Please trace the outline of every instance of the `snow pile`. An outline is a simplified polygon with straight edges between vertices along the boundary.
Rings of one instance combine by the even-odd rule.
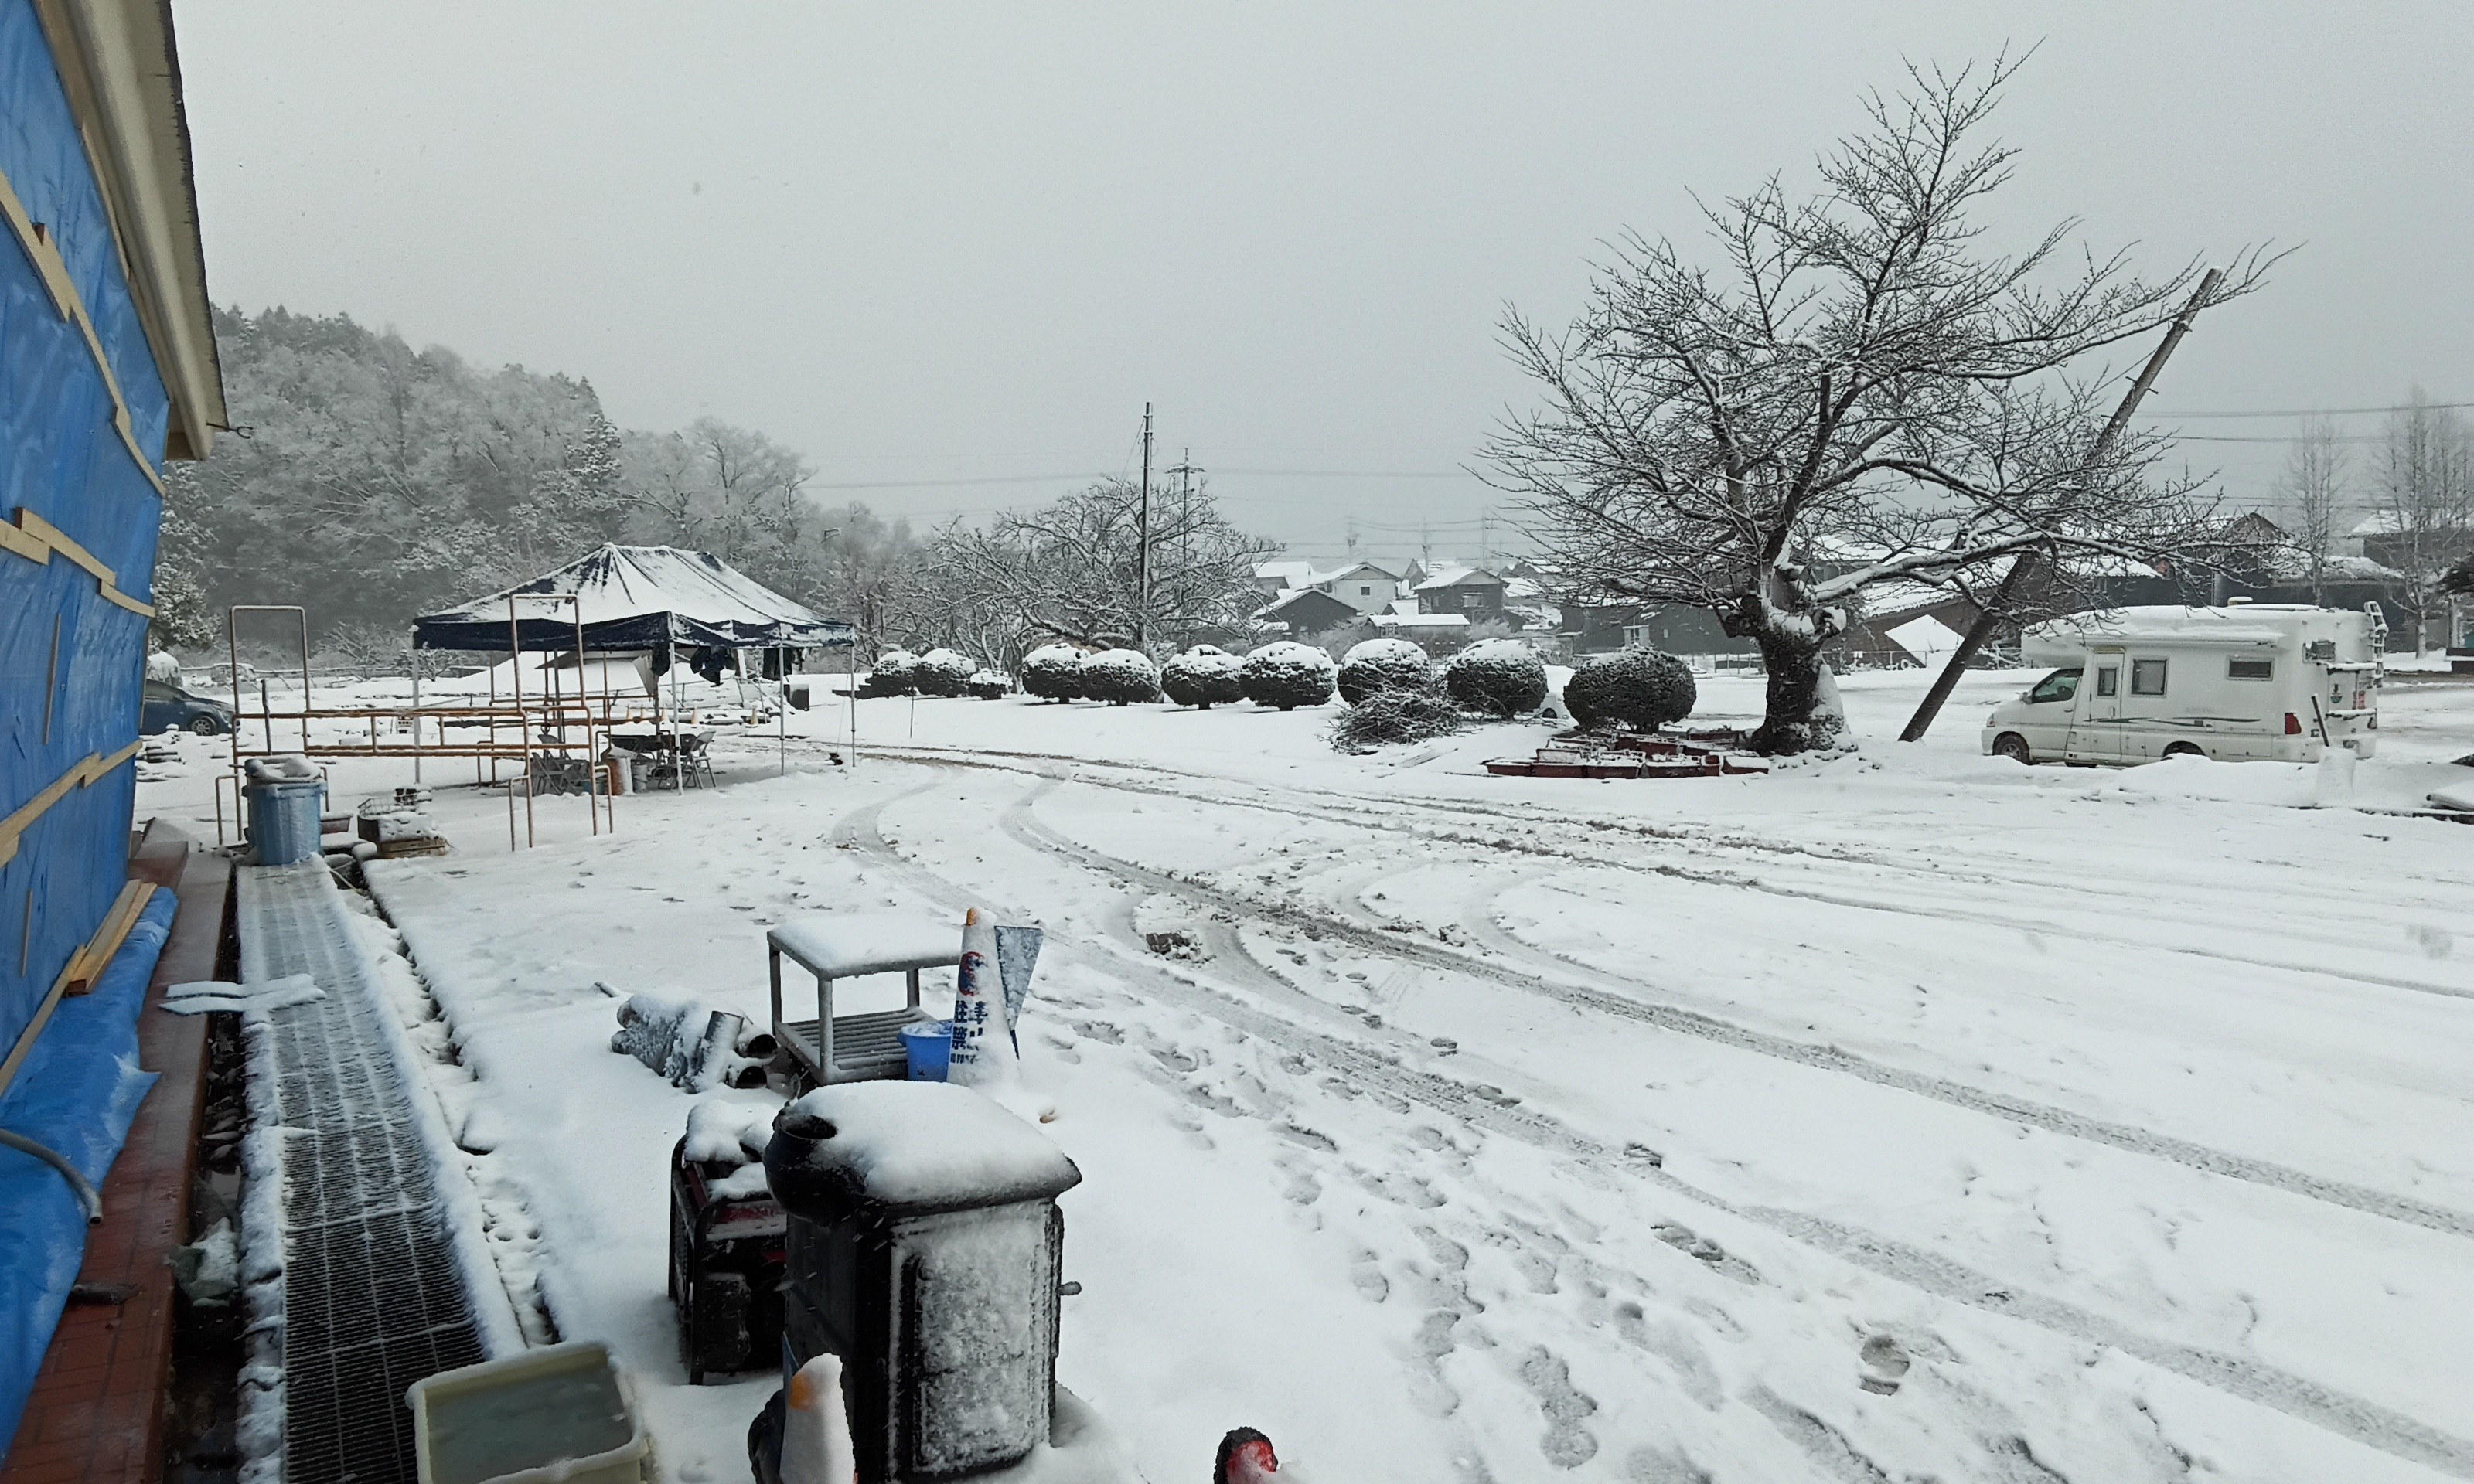
[[[1332,724],[1331,737],[1334,747],[1343,752],[1365,753],[1386,744],[1424,741],[1464,730],[1467,721],[1449,700],[1429,686],[1382,688],[1366,695]]]
[[[1371,638],[1351,646],[1342,660],[1337,679],[1340,696],[1354,706],[1377,692],[1397,689],[1425,690],[1433,685],[1434,668],[1426,654],[1419,645],[1403,639]]]
[[[1584,659],[1575,669],[1564,688],[1564,702],[1574,721],[1587,728],[1604,723],[1628,725],[1644,731],[1688,717],[1697,701],[1697,687],[1688,666],[1673,656],[1646,648],[1635,647]]]
[[[859,689],[861,698],[908,695],[915,693],[918,658],[906,650],[896,649],[880,656]]]
[[[1505,718],[1536,709],[1546,700],[1547,681],[1543,663],[1528,646],[1515,639],[1491,639],[1474,644],[1455,655],[1444,669],[1445,686],[1453,701],[1466,708]]]
[[[1241,665],[1240,682],[1245,697],[1258,706],[1286,711],[1301,706],[1321,706],[1332,697],[1336,665],[1323,651],[1296,641],[1276,641],[1250,652]]]
[[[1079,684],[1084,697],[1117,706],[1154,700],[1159,695],[1159,673],[1146,655],[1130,649],[1113,649],[1083,657],[1079,662]]]
[[[691,1109],[685,1131],[684,1159],[697,1163],[741,1165],[761,1161],[771,1132],[773,1109],[732,1102],[718,1097],[700,1099]]]
[[[318,781],[323,778],[317,766],[304,755],[298,754],[284,754],[248,760],[244,765],[244,774],[251,784],[278,784]]]
[[[948,1083],[875,1081],[834,1085],[810,1092],[786,1110],[765,1157],[775,1186],[790,1204],[802,1189],[825,1189],[912,1211],[980,1208],[1052,1196],[1080,1182],[1074,1161],[1036,1129],[974,1089]]]
[[[953,649],[936,648],[920,657],[911,667],[910,675],[915,692],[921,696],[953,697],[963,695],[972,678],[980,669],[978,661]]]
[[[1160,683],[1169,700],[1176,705],[1206,709],[1216,704],[1232,704],[1245,698],[1239,677],[1243,660],[1213,645],[1198,645],[1169,659],[1161,669]]]
[[[1080,696],[1080,651],[1069,644],[1056,643],[1030,652],[1021,664],[1020,677],[1024,689],[1033,696],[1050,701],[1073,701]]]

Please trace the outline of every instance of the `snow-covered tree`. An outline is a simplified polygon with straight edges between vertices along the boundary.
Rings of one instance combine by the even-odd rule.
[[[1870,125],[1818,160],[1819,188],[1800,200],[1778,179],[1705,213],[1714,250],[1700,261],[1664,237],[1628,237],[1600,274],[1584,313],[1561,334],[1512,316],[1505,328],[1515,357],[1543,394],[1543,408],[1507,422],[1489,448],[1504,486],[1527,498],[1535,536],[1573,598],[1618,603],[1686,603],[1713,610],[1729,633],[1756,640],[1768,669],[1766,715],[1753,744],[1771,754],[1835,746],[1844,725],[1822,653],[1866,587],[1900,581],[1972,595],[2031,551],[2050,559],[2055,587],[2076,584],[2100,556],[2178,566],[2206,553],[2222,524],[2187,485],[2150,479],[2161,440],[2137,431],[2102,436],[2120,390],[2099,356],[2166,325],[2195,298],[2196,263],[2151,281],[2135,276],[2122,253],[2074,255],[2068,221],[2006,256],[1990,250],[1976,213],[2010,177],[2016,150],[1978,137],[2016,61],[1955,74],[1916,69],[1906,97],[1869,100]],[[2251,291],[2266,264],[2248,252],[2198,302],[2201,308]]]
[[[1338,693],[1352,706],[1362,705],[1370,696],[1390,689],[1431,690],[1435,680],[1433,664],[1422,648],[1407,640],[1378,637],[1364,640],[1351,647],[1343,658],[1337,676]]]
[[[970,679],[982,668],[970,657],[949,648],[935,648],[919,657],[910,667],[910,674],[914,691],[921,696],[953,697],[965,694]]]
[[[1323,651],[1299,642],[1282,640],[1264,645],[1248,654],[1240,668],[1240,683],[1245,697],[1255,705],[1286,711],[1301,706],[1321,706],[1332,698],[1336,666]]]
[[[1274,547],[1226,524],[1206,488],[1182,498],[1153,491],[1151,526],[1151,577],[1148,602],[1142,597],[1139,491],[1132,482],[1110,479],[1033,511],[1001,513],[983,530],[957,522],[937,532],[923,562],[930,579],[945,590],[985,602],[1021,634],[1090,646],[1173,646],[1239,626],[1261,602],[1251,568]]]
[[[1142,652],[1128,649],[1113,649],[1082,657],[1079,665],[1079,685],[1082,696],[1115,706],[1156,700],[1160,692],[1159,672]]]
[[[1456,653],[1443,668],[1444,687],[1452,700],[1465,708],[1506,718],[1538,708],[1544,702],[1549,682],[1541,660],[1530,647],[1516,639],[1500,638],[1482,641]]]
[[[1687,717],[1697,702],[1697,684],[1688,666],[1673,656],[1646,648],[1631,647],[1616,653],[1589,657],[1577,664],[1564,690],[1564,706],[1576,723],[1587,728],[1604,723],[1620,723],[1646,731]]]
[[[2290,448],[2277,484],[2287,505],[2288,530],[2316,604],[2325,602],[2327,568],[2345,495],[2345,459],[2333,423],[2322,416],[2307,419]]]
[[[2424,652],[2426,625],[2437,605],[2438,586],[2446,570],[2474,547],[2474,435],[2457,411],[2430,406],[2420,388],[2414,389],[2405,409],[2390,415],[2374,471],[2377,514],[2390,562],[2403,574],[2410,607],[2424,621],[2415,623],[2415,652]]]
[[[1080,698],[1080,651],[1071,644],[1055,643],[1033,650],[1024,658],[1017,672],[1026,691],[1041,700],[1066,702]]]
[[[1243,660],[1212,645],[1198,645],[1171,658],[1161,667],[1160,685],[1169,700],[1176,705],[1206,709],[1216,704],[1231,704],[1245,698],[1240,677]]]

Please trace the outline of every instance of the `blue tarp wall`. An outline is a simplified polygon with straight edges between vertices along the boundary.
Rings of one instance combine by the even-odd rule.
[[[178,902],[172,893],[158,890],[90,993],[64,1001],[9,1090],[0,1096],[0,1124],[61,1154],[99,1189],[129,1131],[137,1106],[157,1077],[139,1067],[135,1023]],[[40,1363],[82,1262],[85,1229],[83,1210],[60,1172],[15,1150],[0,1151],[0,1458],[5,1458]]]
[[[110,568],[121,592],[149,603],[160,514],[158,493],[113,426],[113,399],[79,325],[60,312],[15,233],[0,227],[0,521],[33,511]],[[0,549],[0,818],[17,811],[91,755],[109,759],[136,736],[147,624],[143,616],[104,600],[94,576],[57,555],[42,564]],[[0,0],[0,175],[59,251],[121,392],[139,450],[159,467],[169,409],[164,387],[134,308],[103,201],[31,0]],[[71,956],[95,933],[126,879],[134,772],[128,764],[65,794],[21,833],[14,857],[0,868],[0,1057],[15,1045]],[[91,995],[64,1001],[0,1098],[0,1123],[60,1150],[100,1185],[150,1079],[135,1068],[134,1017],[174,904],[162,892]],[[18,1152],[0,1149],[0,1451],[3,1455],[84,1249],[84,1220],[60,1175]]]
[[[111,395],[78,326],[61,315],[13,233],[0,232],[0,521],[28,509],[57,526],[112,570],[123,592],[150,603],[160,498],[113,428]],[[0,816],[19,808],[89,755],[110,756],[136,736],[147,624],[142,616],[102,599],[94,577],[58,556],[42,565],[0,550]],[[133,303],[109,219],[31,0],[0,0],[0,174],[60,250],[126,401],[138,446],[159,465],[169,401]],[[127,765],[54,803],[21,837],[15,858],[0,869],[0,1056],[13,1044],[63,967],[98,926],[125,879],[134,771]]]

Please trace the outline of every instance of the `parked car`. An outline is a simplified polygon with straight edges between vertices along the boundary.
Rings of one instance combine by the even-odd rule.
[[[231,708],[222,703],[191,695],[176,685],[161,682],[144,682],[140,727],[141,733],[151,733],[180,730],[202,735],[228,733],[233,730],[234,714]]]
[[[2221,608],[2142,607],[2080,614],[2032,626],[2021,645],[2028,662],[2061,665],[1988,715],[1981,735],[1983,752],[2026,763],[2132,764],[2185,754],[2222,760],[2316,761],[2329,748],[2343,748],[2366,758],[2376,751],[2383,620],[2375,613],[2240,602]]]

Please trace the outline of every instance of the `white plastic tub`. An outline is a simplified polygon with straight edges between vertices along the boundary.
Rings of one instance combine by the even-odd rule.
[[[625,1388],[602,1343],[572,1341],[447,1372],[416,1381],[406,1393],[415,1420],[418,1479],[426,1484],[643,1484],[650,1443],[633,1413]]]

